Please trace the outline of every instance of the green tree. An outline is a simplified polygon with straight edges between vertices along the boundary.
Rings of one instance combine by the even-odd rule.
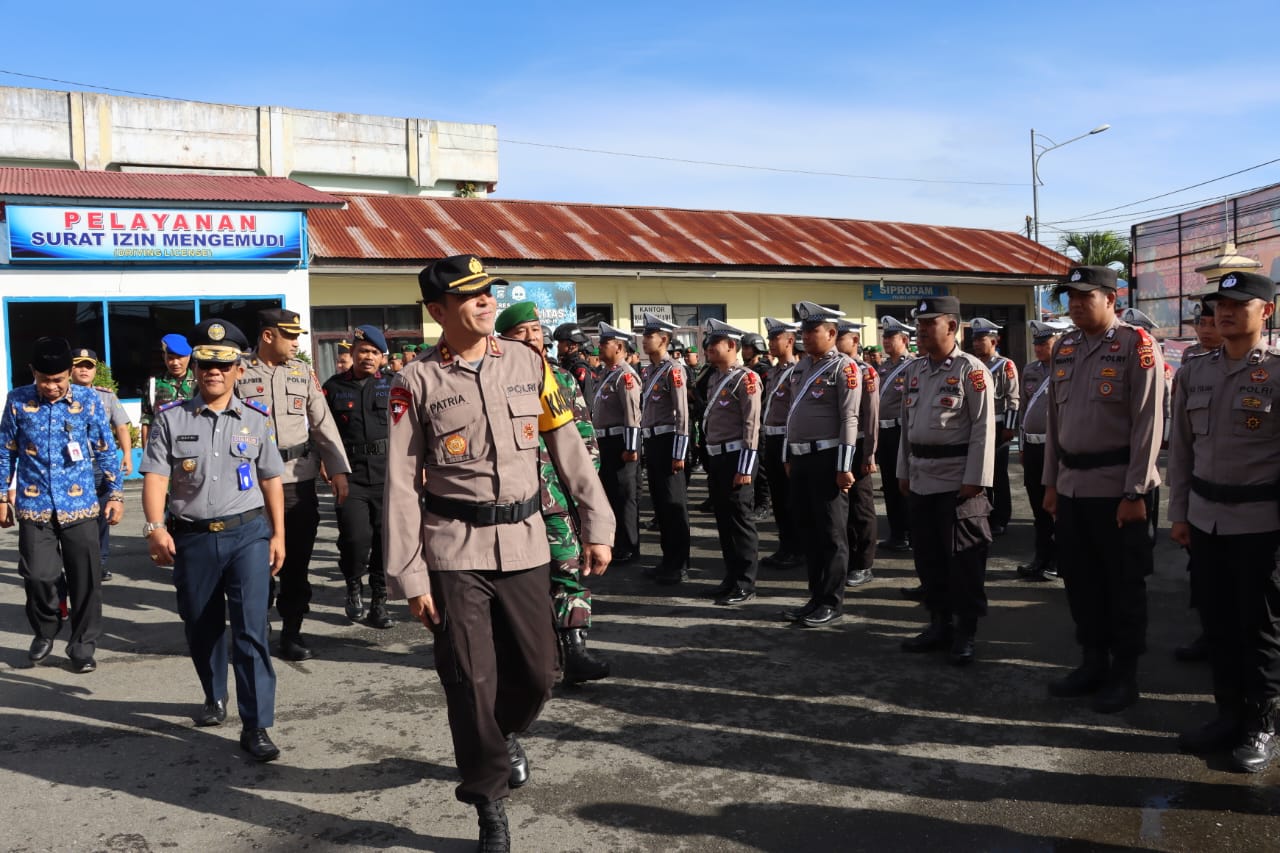
[[[1125,276],[1130,266],[1131,249],[1128,239],[1106,231],[1094,232],[1067,232],[1059,240],[1058,251],[1078,260],[1080,264],[1105,266],[1117,263],[1123,265]]]

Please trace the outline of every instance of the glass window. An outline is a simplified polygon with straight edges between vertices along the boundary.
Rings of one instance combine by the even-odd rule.
[[[200,321],[218,317],[227,320],[238,327],[247,337],[251,347],[255,346],[258,333],[258,312],[266,309],[283,307],[280,298],[272,298],[260,299],[246,298],[244,299],[218,300],[204,299],[200,300]]]
[[[419,304],[386,306],[349,306],[313,308],[311,313],[312,319],[313,366],[322,382],[334,374],[339,341],[351,339],[351,331],[358,325],[373,325],[383,331],[392,350],[397,352],[404,343],[419,345],[423,342],[422,327],[422,310]]]
[[[612,305],[604,304],[580,304],[577,309],[578,323],[586,331],[593,333],[598,332],[600,323],[604,322],[614,325],[614,309]]]
[[[10,388],[32,383],[33,378],[28,366],[35,341],[44,336],[66,337],[73,347],[89,347],[103,357],[105,352],[102,318],[103,303],[99,301],[70,301],[28,302],[15,300],[8,303],[8,339],[10,370]]]
[[[112,344],[108,361],[118,385],[118,396],[122,398],[140,398],[146,395],[149,378],[166,370],[159,340],[168,333],[189,334],[195,324],[195,300],[166,302],[121,301],[108,303],[108,327]]]

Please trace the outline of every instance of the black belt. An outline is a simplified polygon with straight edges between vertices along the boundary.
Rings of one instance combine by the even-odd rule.
[[[422,498],[422,505],[424,509],[437,515],[481,526],[518,523],[537,513],[541,506],[541,495],[537,494],[522,502],[506,504],[486,503],[470,503],[446,498],[426,492]]]
[[[921,458],[930,459],[966,457],[969,451],[968,445],[931,445],[910,443],[911,455]]]
[[[1065,467],[1075,470],[1087,470],[1128,464],[1131,456],[1129,447],[1095,453],[1069,453],[1059,449],[1058,454],[1059,459]]]
[[[306,442],[286,448],[280,448],[279,451],[283,461],[286,462],[303,457],[309,454],[312,448],[312,442],[309,440]]]
[[[167,527],[172,534],[179,534],[220,532],[237,528],[255,520],[261,516],[263,512],[262,508],[255,508],[240,514],[211,519],[197,520],[190,520],[175,518],[167,519]]]
[[[1231,504],[1274,501],[1280,498],[1280,488],[1275,484],[1245,485],[1233,485],[1212,483],[1193,476],[1191,480],[1191,490],[1201,497],[1212,502]]]
[[[343,444],[349,456],[362,456],[385,455],[387,451],[388,443],[388,439],[383,439],[363,444]]]

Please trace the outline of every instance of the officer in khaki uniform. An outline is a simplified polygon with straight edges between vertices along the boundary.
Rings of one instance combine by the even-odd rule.
[[[690,530],[685,469],[690,437],[688,374],[682,364],[667,355],[672,334],[678,327],[646,312],[644,316],[642,347],[649,361],[642,374],[642,403],[641,432],[644,443],[644,462],[649,491],[659,529],[662,553],[661,562],[649,573],[658,584],[672,585],[680,583],[687,576],[690,548]]]
[[[904,372],[906,383],[898,467],[900,492],[908,496],[915,567],[924,589],[924,602],[930,613],[930,626],[901,645],[908,652],[925,652],[948,647],[951,664],[966,665],[974,661],[977,621],[988,610],[984,583],[988,543],[990,503],[984,490],[993,484],[996,424],[991,374],[980,359],[963,351],[957,343],[961,306],[956,296],[922,298],[914,311],[921,357],[910,362]]]
[[[1012,360],[1000,354],[997,349],[1003,327],[979,316],[970,322],[969,331],[973,353],[982,361],[992,376],[997,433],[994,481],[989,495],[992,503],[990,525],[993,535],[1003,535],[1012,515],[1011,491],[1008,470],[1011,443],[1017,432],[1020,403],[1018,372]]]
[[[1094,694],[1093,710],[1113,714],[1137,701],[1137,658],[1145,651],[1147,614],[1145,578],[1152,570],[1152,542],[1148,535],[1146,495],[1161,482],[1156,466],[1162,438],[1164,380],[1162,358],[1152,338],[1143,330],[1119,322],[1114,309],[1117,280],[1116,271],[1100,266],[1074,267],[1056,291],[1069,293],[1068,312],[1077,329],[1061,337],[1052,356],[1044,476],[1046,510],[1055,515],[1059,566],[1084,659],[1081,666],[1048,686],[1052,696],[1071,697]]]
[[[849,491],[855,484],[854,461],[857,449],[862,391],[861,372],[856,362],[836,350],[837,324],[844,313],[809,302],[799,302],[795,308],[801,322],[805,353],[789,378],[791,403],[789,407],[785,450],[790,479],[790,496],[806,559],[809,599],[800,609],[784,611],[784,617],[804,627],[821,627],[841,619],[849,551],[847,535]]]
[[[725,569],[724,579],[708,594],[721,606],[740,604],[753,598],[759,563],[757,528],[753,517],[754,501],[753,477],[757,474],[762,389],[759,375],[738,360],[740,343],[746,332],[715,319],[709,319],[704,326],[703,346],[710,375],[708,399],[701,429],[706,441],[708,483]]]
[[[601,354],[606,371],[597,384],[591,415],[601,453],[600,478],[616,519],[613,565],[634,562],[640,555],[638,496],[640,472],[639,457],[641,433],[641,378],[625,359],[635,348],[635,336],[601,321],[599,328]]]
[[[1020,453],[1024,476],[1024,484],[1032,511],[1035,535],[1033,559],[1016,567],[1017,575],[1025,580],[1043,582],[1057,576],[1053,517],[1043,508],[1044,488],[1042,483],[1048,415],[1048,390],[1052,349],[1059,335],[1068,329],[1070,325],[1056,322],[1029,321],[1029,327],[1036,359],[1025,366],[1021,375],[1023,405],[1020,428]]]
[[[435,665],[444,689],[461,783],[456,790],[457,799],[477,806],[482,850],[509,850],[509,835],[504,803],[510,789],[528,780],[528,762],[516,737],[536,719],[555,681],[557,644],[548,589],[550,552],[540,512],[539,439],[540,434],[580,515],[583,575],[602,574],[609,562],[615,521],[583,440],[574,426],[572,409],[543,358],[526,346],[492,338],[496,311],[490,287],[506,283],[485,273],[482,261],[472,256],[455,256],[431,263],[418,278],[428,313],[444,329],[440,342],[398,373],[391,392],[385,535],[390,594],[408,599],[411,612],[433,631]]]
[[[837,349],[857,364],[862,376],[862,390],[858,421],[859,429],[853,469],[855,480],[849,494],[849,512],[847,530],[849,557],[845,583],[846,589],[860,586],[874,580],[872,569],[875,561],[878,531],[874,494],[874,480],[879,434],[880,400],[879,377],[876,370],[862,359],[860,351],[860,323],[842,321],[838,326]]]
[[[307,572],[319,523],[319,507],[315,483],[323,461],[338,507],[346,501],[350,468],[337,427],[311,366],[296,357],[298,337],[306,332],[300,324],[300,314],[284,309],[268,309],[259,312],[259,335],[256,350],[246,357],[244,373],[235,385],[239,398],[261,404],[268,408],[285,468],[283,476],[285,511],[286,562],[278,574],[280,588],[276,603],[282,622],[279,652],[286,660],[297,661],[309,660],[314,654],[299,634],[312,594]]]
[[[1259,772],[1270,766],[1280,752],[1277,719],[1280,714],[1280,579],[1275,564],[1280,542],[1280,380],[1280,349],[1266,344],[1261,335],[1274,310],[1275,285],[1268,277],[1246,271],[1223,275],[1216,292],[1204,298],[1215,307],[1215,319],[1223,340],[1221,349],[1186,361],[1179,373],[1174,402],[1169,460],[1171,537],[1189,550],[1209,649],[1217,718],[1179,738],[1182,749],[1196,753],[1232,747],[1231,764],[1238,771]]]
[[[910,551],[909,533],[910,529],[906,498],[902,496],[898,488],[897,459],[901,436],[901,422],[904,394],[906,386],[905,365],[915,357],[908,349],[909,339],[915,329],[886,314],[881,321],[881,336],[885,357],[878,370],[881,376],[879,384],[880,406],[876,460],[880,474],[890,537],[878,546],[893,553]]]
[[[790,378],[798,363],[795,347],[798,324],[765,317],[770,352],[776,360],[765,383],[764,406],[762,417],[763,472],[769,480],[773,514],[778,530],[778,544],[776,552],[760,561],[763,566],[783,570],[803,564],[804,556],[796,521],[791,511],[790,488],[785,463],[786,426],[791,400]]]

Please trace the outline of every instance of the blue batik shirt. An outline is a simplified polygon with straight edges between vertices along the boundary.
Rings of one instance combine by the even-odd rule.
[[[94,472],[100,471],[105,483],[107,499],[124,499],[119,459],[108,421],[108,414],[94,389],[71,384],[66,396],[52,403],[44,399],[34,384],[10,391],[0,422],[0,483],[7,487],[17,473],[15,510],[18,520],[45,524],[56,518],[61,525],[99,517],[100,510]],[[71,444],[79,444],[80,461],[72,460]]]

